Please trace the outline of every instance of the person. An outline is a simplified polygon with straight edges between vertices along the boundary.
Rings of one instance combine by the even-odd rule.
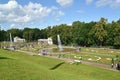
[[[115,66],[116,68],[117,69],[118,69],[118,65],[117,62]]]
[[[111,67],[112,68],[114,68],[114,64],[112,62]]]
[[[112,57],[111,64],[111,68],[114,68],[114,59]]]
[[[118,62],[116,65],[116,69],[118,70]]]
[[[120,70],[120,61],[117,65],[117,70]]]

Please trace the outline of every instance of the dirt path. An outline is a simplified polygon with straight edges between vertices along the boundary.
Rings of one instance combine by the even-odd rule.
[[[85,61],[81,61],[82,65],[83,64],[94,66],[99,67],[105,69],[116,71],[118,71],[114,68],[110,68],[112,67],[109,65],[103,64],[92,62]],[[58,58],[55,56],[44,56],[46,57],[59,59],[63,60],[70,63],[74,62],[74,60],[73,59],[63,58]]]
[[[84,64],[98,67],[105,69],[116,71],[118,71],[114,68],[111,68],[111,65],[102,64],[98,63],[85,61],[81,61],[82,64]],[[63,60],[70,63],[74,63],[74,60],[69,58],[65,58],[61,57],[62,58],[57,58],[57,56],[51,56],[47,55],[49,56],[43,56],[45,57],[54,58]],[[16,50],[19,52],[28,53],[26,54],[32,55],[36,55],[36,53],[26,51]]]

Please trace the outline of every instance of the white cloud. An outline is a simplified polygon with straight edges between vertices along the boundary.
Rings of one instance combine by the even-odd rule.
[[[11,23],[10,28],[17,28],[16,24],[12,24]]]
[[[24,11],[27,15],[25,17],[29,22],[29,18],[34,20],[35,19],[42,19],[46,17],[51,13],[52,9],[52,8],[43,7],[41,4],[37,4],[37,3],[34,4],[30,2],[28,5],[24,6],[24,10],[26,11]]]
[[[72,5],[74,1],[75,0],[57,0],[55,1],[63,7],[68,7]]]
[[[60,11],[58,11],[58,17],[65,15],[64,12]]]
[[[88,5],[92,3],[94,1],[92,0],[86,0],[86,4]]]
[[[23,29],[24,25],[22,24],[14,24],[14,23],[10,25],[10,29],[11,28]]]
[[[57,22],[60,22],[60,18],[55,18],[56,23]]]
[[[96,6],[99,7],[109,5],[112,3],[112,0],[99,0],[96,2]]]
[[[80,13],[84,13],[84,10],[79,10],[76,12]]]
[[[66,25],[71,26],[72,26],[72,23],[70,23]]]
[[[38,19],[41,20],[45,18],[50,15],[51,12],[55,10],[55,7],[50,7],[50,8],[42,6],[41,4],[29,2],[29,4],[28,4],[24,6],[23,6],[19,4],[14,0],[10,0],[8,3],[4,4],[0,4],[0,23],[7,23],[11,22],[18,23],[27,23]],[[60,14],[62,14],[61,12]]]
[[[52,16],[54,16],[55,23],[56,22],[60,22],[62,20],[60,18],[65,15],[65,13],[57,8],[57,9],[52,12]]]
[[[55,21],[58,22],[61,20],[60,17],[65,15],[65,13],[59,10],[60,11],[58,11],[53,14],[55,17]]]
[[[111,5],[112,8],[116,8],[120,7],[120,0],[114,0],[116,1],[112,4]]]
[[[99,7],[104,6],[108,6],[112,8],[116,8],[120,7],[120,0],[99,0],[96,2],[96,6]]]

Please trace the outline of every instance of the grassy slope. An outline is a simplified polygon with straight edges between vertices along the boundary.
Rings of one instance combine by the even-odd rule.
[[[60,63],[64,61],[53,59],[37,56],[32,56],[25,54],[17,52],[2,50],[0,50],[0,80],[119,80],[120,78],[120,72],[112,71],[99,68],[91,66],[81,64],[79,65],[71,65],[67,63],[62,64],[57,68],[53,70],[50,69],[53,68]]]

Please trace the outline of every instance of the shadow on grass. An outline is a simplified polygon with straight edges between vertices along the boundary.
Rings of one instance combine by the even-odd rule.
[[[11,58],[4,57],[0,57],[0,61],[2,59],[9,59]]]
[[[51,68],[50,69],[50,70],[54,70],[61,66],[61,65],[65,63],[66,62],[62,62],[58,64]]]

